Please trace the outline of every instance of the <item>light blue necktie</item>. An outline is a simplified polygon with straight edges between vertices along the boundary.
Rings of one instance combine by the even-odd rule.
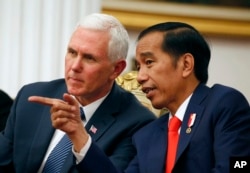
[[[43,171],[43,173],[60,173],[63,165],[67,156],[71,150],[72,146],[72,144],[70,140],[66,134],[65,134],[59,142],[52,151],[49,156],[45,164]],[[85,118],[84,112],[82,107],[80,107],[81,118],[84,120]]]

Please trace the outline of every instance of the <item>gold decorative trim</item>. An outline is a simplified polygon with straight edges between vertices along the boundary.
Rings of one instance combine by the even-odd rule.
[[[250,38],[250,10],[242,8],[236,8],[216,7],[196,5],[182,5],[174,3],[162,2],[139,1],[119,0],[103,0],[102,11],[104,13],[110,14],[118,18],[124,25],[128,29],[141,30],[151,25],[162,22],[169,21],[177,21],[189,23],[195,27],[201,32],[207,35],[225,36],[236,37],[245,37]]]
[[[136,80],[138,73],[137,71],[130,71],[121,75],[116,78],[116,83],[123,88],[128,91],[135,95],[138,100],[145,106],[150,110],[158,117],[162,115],[163,114],[167,113],[168,111],[166,108],[162,109],[155,109],[151,103],[151,101],[146,97],[145,93],[142,92],[141,87],[137,80]]]

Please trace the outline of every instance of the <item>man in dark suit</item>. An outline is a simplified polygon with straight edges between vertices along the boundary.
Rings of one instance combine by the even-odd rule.
[[[0,90],[0,130],[1,132],[4,128],[10,111],[10,109],[13,103],[13,99],[7,94],[4,91]]]
[[[230,158],[239,157],[238,160],[250,157],[250,109],[249,104],[244,96],[240,92],[233,88],[218,84],[209,87],[205,85],[208,79],[208,67],[210,59],[210,49],[207,43],[200,33],[194,28],[188,24],[177,22],[167,22],[154,25],[141,32],[138,38],[138,43],[136,49],[136,57],[138,73],[137,81],[142,85],[142,90],[151,101],[154,108],[167,108],[169,112],[158,119],[139,130],[133,137],[133,143],[137,151],[136,155],[129,165],[125,172],[130,173],[224,173],[230,173]],[[119,172],[112,165],[102,152],[93,144],[89,150],[87,155],[84,159],[86,164],[85,167],[86,171],[112,173]],[[97,167],[90,165],[94,160],[99,163],[103,163],[102,168],[103,172]],[[172,127],[172,120],[175,120],[180,126]],[[175,138],[168,139],[175,132]],[[171,143],[176,140],[175,144]],[[167,149],[172,146],[171,150]]]
[[[5,129],[0,135],[0,172],[32,173],[37,172],[83,172],[82,167],[84,158],[89,147],[94,143],[107,155],[112,163],[119,169],[124,169],[135,154],[135,150],[132,144],[131,136],[140,128],[147,123],[155,119],[155,116],[145,107],[141,105],[134,95],[120,88],[115,82],[116,77],[121,74],[126,65],[125,57],[127,56],[128,44],[128,35],[126,31],[117,19],[109,15],[101,14],[93,14],[88,16],[79,25],[74,32],[69,42],[65,60],[65,79],[60,79],[48,82],[40,82],[27,85],[20,90],[15,100]],[[61,147],[62,149],[58,154],[64,153],[67,150],[66,157],[58,167],[59,159],[64,158],[60,154],[55,162],[51,159],[53,154],[64,139],[71,144],[69,149],[66,145]],[[85,116],[80,118],[80,109],[84,111]]]

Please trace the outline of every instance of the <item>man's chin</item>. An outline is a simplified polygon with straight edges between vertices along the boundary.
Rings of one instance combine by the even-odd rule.
[[[80,96],[81,94],[81,92],[78,92],[80,91],[75,89],[69,88],[68,91],[69,94],[75,96]]]
[[[151,100],[152,106],[156,109],[160,109],[164,108],[164,104],[163,106],[162,104],[155,101],[156,102],[152,101]]]

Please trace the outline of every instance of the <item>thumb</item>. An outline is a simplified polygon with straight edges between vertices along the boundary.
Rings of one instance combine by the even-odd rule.
[[[67,93],[64,93],[63,97],[65,102],[66,102],[70,105],[73,106],[78,109],[79,105],[78,101],[75,99],[75,97]]]

